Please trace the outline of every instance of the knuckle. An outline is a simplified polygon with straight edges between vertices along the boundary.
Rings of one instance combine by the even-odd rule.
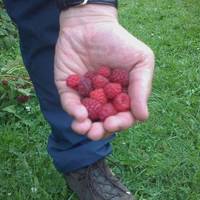
[[[155,55],[152,49],[148,47],[146,51],[146,58],[153,61],[155,60]]]
[[[146,63],[148,67],[153,68],[154,68],[155,62],[155,57],[154,53],[152,49],[148,47],[147,46],[143,52],[142,57],[143,64],[144,63]]]

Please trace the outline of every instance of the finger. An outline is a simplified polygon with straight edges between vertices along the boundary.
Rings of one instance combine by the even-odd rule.
[[[77,92],[70,88],[66,86],[66,77],[70,76],[68,75],[70,74],[74,74],[71,70],[64,65],[60,63],[56,63],[54,72],[55,74],[55,83],[57,87],[59,95],[60,95],[61,104],[64,110],[69,114],[75,118],[76,120],[83,121],[88,118],[88,113],[85,107],[81,104],[80,97]],[[60,60],[56,59],[57,62],[61,62]]]
[[[86,119],[86,120],[79,122],[81,121],[74,120],[72,124],[72,129],[79,134],[84,135],[88,132],[91,127],[92,123],[90,119]]]
[[[150,50],[144,57],[144,59],[134,67],[130,73],[130,78],[129,76],[130,81],[128,91],[131,98],[131,109],[134,116],[137,120],[142,121],[146,120],[149,116],[147,103],[151,90],[153,74],[154,66],[154,56],[153,54]]]
[[[126,129],[130,127],[134,124],[135,120],[132,114],[130,113],[132,112],[121,112],[116,115],[108,117],[104,122],[104,126],[105,130],[109,132],[113,132],[122,130]]]
[[[91,127],[91,128],[88,133],[87,136],[89,138],[92,140],[99,140],[103,138],[105,133],[105,128],[104,130],[103,123],[101,122],[94,122]]]
[[[63,108],[66,112],[72,116],[77,120],[79,121],[83,121],[87,119],[88,117],[88,113],[86,107],[81,104],[80,97],[74,92],[65,92],[60,94],[61,98],[61,103]]]

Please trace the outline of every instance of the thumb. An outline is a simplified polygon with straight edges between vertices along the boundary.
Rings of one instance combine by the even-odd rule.
[[[130,94],[131,100],[131,109],[133,114],[136,119],[136,120],[143,121],[147,119],[149,115],[148,110],[148,104],[147,106],[148,98],[149,96],[151,91],[153,74],[154,66],[154,56],[152,51],[151,50],[146,54],[145,54],[144,58],[141,62],[134,66],[130,73],[129,96]]]
[[[81,104],[80,97],[76,93],[69,91],[68,91],[60,94],[61,102],[63,108],[66,112],[72,116],[78,121],[83,121],[87,119],[88,117],[88,113],[85,107]]]

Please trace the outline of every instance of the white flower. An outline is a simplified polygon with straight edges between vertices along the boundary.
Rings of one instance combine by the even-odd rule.
[[[30,106],[26,106],[25,108],[29,113],[31,111],[31,107]]]
[[[31,189],[32,193],[36,193],[37,192],[37,188],[36,187],[32,187]]]

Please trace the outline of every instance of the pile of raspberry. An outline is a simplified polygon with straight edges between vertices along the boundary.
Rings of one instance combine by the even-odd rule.
[[[81,102],[86,108],[88,112],[89,118],[93,121],[103,121],[110,116],[115,115],[119,112],[122,112],[130,110],[130,98],[127,92],[129,83],[129,75],[127,70],[122,68],[117,68],[113,69],[104,66],[99,68],[95,71],[88,71],[85,75],[81,76],[77,74],[69,75],[66,80],[67,86],[77,91],[81,98]]]

